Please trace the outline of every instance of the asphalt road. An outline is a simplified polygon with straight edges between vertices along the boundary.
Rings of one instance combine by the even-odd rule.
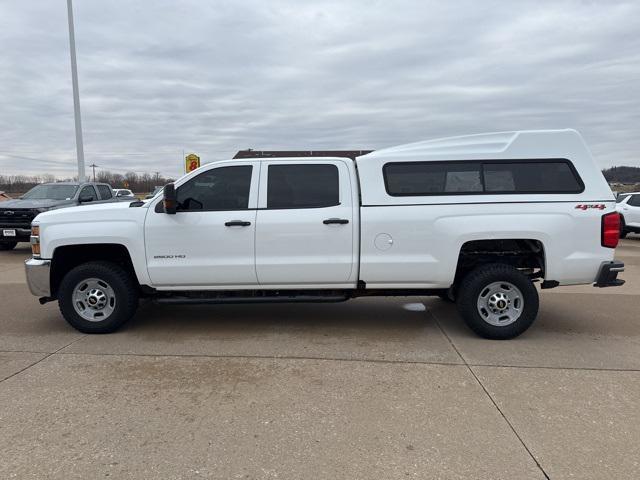
[[[518,339],[503,342],[478,339],[465,328],[453,306],[431,298],[360,299],[342,304],[316,305],[143,306],[129,326],[114,335],[81,335],[66,324],[53,303],[42,306],[27,292],[22,265],[28,245],[10,252],[0,252],[0,478],[86,479],[91,478],[393,479],[397,478],[480,479],[640,479],[640,236],[632,236],[621,243],[616,256],[627,264],[626,285],[619,288],[568,287],[542,292],[540,316],[532,328]]]

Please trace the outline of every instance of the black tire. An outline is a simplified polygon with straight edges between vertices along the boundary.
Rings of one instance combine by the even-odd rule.
[[[623,216],[621,214],[620,219],[620,233],[619,238],[624,238],[628,235],[629,231],[625,228],[626,226],[625,221]]]
[[[6,251],[11,250],[15,248],[17,244],[17,242],[0,242],[0,251]]]
[[[131,275],[118,265],[110,262],[92,262],[78,265],[64,276],[58,290],[58,301],[60,310],[63,316],[71,326],[84,333],[110,333],[115,331],[133,316],[138,306],[138,288]],[[82,281],[93,278],[105,282],[112,289],[114,300],[113,311],[103,320],[89,320],[82,317],[76,310],[73,298],[74,290]]]
[[[489,264],[475,269],[466,275],[463,279],[458,290],[457,301],[458,310],[466,323],[475,333],[482,337],[490,339],[508,339],[516,337],[526,331],[534,321],[538,313],[539,303],[538,292],[530,279],[525,275],[515,268],[504,264]],[[502,325],[494,325],[488,322],[479,311],[478,302],[489,286],[500,282],[507,282],[520,291],[522,304],[521,311],[513,323]],[[490,314],[484,309],[485,314]]]

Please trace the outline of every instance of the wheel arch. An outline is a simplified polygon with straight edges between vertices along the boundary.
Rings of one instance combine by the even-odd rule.
[[[545,278],[547,257],[544,242],[535,238],[493,238],[489,239],[476,239],[467,241],[461,245],[458,254],[454,284],[458,284],[467,273],[480,266],[493,263],[497,263],[509,265],[524,271],[531,278]]]
[[[51,262],[51,276],[50,280],[52,296],[56,296],[60,283],[66,274],[74,268],[85,263],[95,261],[105,261],[117,264],[130,274],[135,283],[140,287],[140,283],[133,264],[131,254],[125,245],[113,243],[94,243],[90,244],[68,245],[56,247],[53,253]]]

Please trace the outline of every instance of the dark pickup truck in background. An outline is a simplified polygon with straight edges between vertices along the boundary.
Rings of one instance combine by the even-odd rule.
[[[30,242],[31,228],[31,222],[38,214],[48,210],[87,204],[101,203],[117,201],[110,185],[102,183],[84,182],[57,182],[40,184],[30,190],[19,199],[6,200],[0,204],[0,250],[12,250],[18,242]]]

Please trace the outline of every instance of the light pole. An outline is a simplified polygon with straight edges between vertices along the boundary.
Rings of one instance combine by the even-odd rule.
[[[96,179],[95,172],[95,168],[98,167],[95,163],[92,163],[92,164],[88,166],[91,167],[93,170],[93,181],[95,184]]]
[[[77,157],[78,169],[78,181],[81,182],[85,181],[85,169],[83,144],[81,118],[77,69],[75,43],[72,0],[67,0],[70,51],[74,107],[75,129]]]

